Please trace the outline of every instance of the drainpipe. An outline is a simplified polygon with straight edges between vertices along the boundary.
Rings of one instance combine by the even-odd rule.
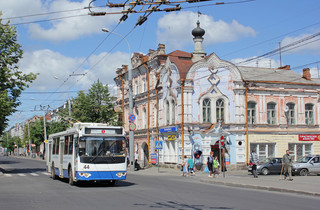
[[[183,91],[184,79],[181,79],[181,132],[182,138],[181,136],[182,144],[182,162],[184,162],[184,106],[183,95]]]
[[[148,165],[150,162],[150,155],[151,157],[150,148],[150,133],[149,129],[150,119],[150,91],[149,93],[150,89],[149,72],[149,68],[144,64],[145,69],[146,67],[147,73],[147,96],[148,100],[147,105],[147,134],[148,150]]]
[[[248,130],[248,115],[247,106],[248,94],[247,96],[248,92],[248,84],[246,81],[245,86],[245,112],[246,128],[246,162],[248,165],[249,161],[249,145]]]

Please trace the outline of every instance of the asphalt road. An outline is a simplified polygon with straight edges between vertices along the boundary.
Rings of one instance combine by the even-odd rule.
[[[274,209],[319,209],[320,198],[303,196],[281,193],[228,187],[202,183],[196,181],[190,177],[189,178],[166,175],[143,175],[130,172],[126,181],[119,182],[116,186],[112,187],[107,185],[95,184],[81,184],[77,186],[69,186],[66,180],[52,180],[49,175],[45,172],[45,163],[41,161],[8,157],[0,157],[0,166],[2,174],[0,172],[0,209],[24,210],[45,209],[66,209],[70,210],[93,209],[116,209],[123,210],[128,209],[132,210],[137,209],[141,210],[146,209],[173,209],[186,210],[191,209],[195,210],[206,209],[265,209],[269,210]]]

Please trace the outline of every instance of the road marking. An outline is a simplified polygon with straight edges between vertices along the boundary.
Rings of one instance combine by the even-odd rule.
[[[41,173],[48,176],[51,175],[47,172],[43,172]]]
[[[10,174],[4,174],[4,176],[8,177],[12,177],[12,175]]]
[[[19,173],[19,174],[16,175],[23,176],[27,176],[24,174]]]
[[[30,173],[30,175],[35,176],[39,176],[39,174],[34,173]]]

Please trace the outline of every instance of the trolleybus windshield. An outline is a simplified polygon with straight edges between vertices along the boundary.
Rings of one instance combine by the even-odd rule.
[[[106,157],[123,156],[124,154],[124,142],[125,138],[121,137],[91,137],[85,136],[87,137],[81,137],[79,143],[79,156],[95,157],[97,156]]]

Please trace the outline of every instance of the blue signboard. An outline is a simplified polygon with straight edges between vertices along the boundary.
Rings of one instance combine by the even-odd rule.
[[[163,149],[163,141],[155,141],[155,149]]]
[[[160,129],[160,133],[169,132],[174,132],[178,131],[178,128],[176,127],[166,127],[168,128],[164,128]]]

